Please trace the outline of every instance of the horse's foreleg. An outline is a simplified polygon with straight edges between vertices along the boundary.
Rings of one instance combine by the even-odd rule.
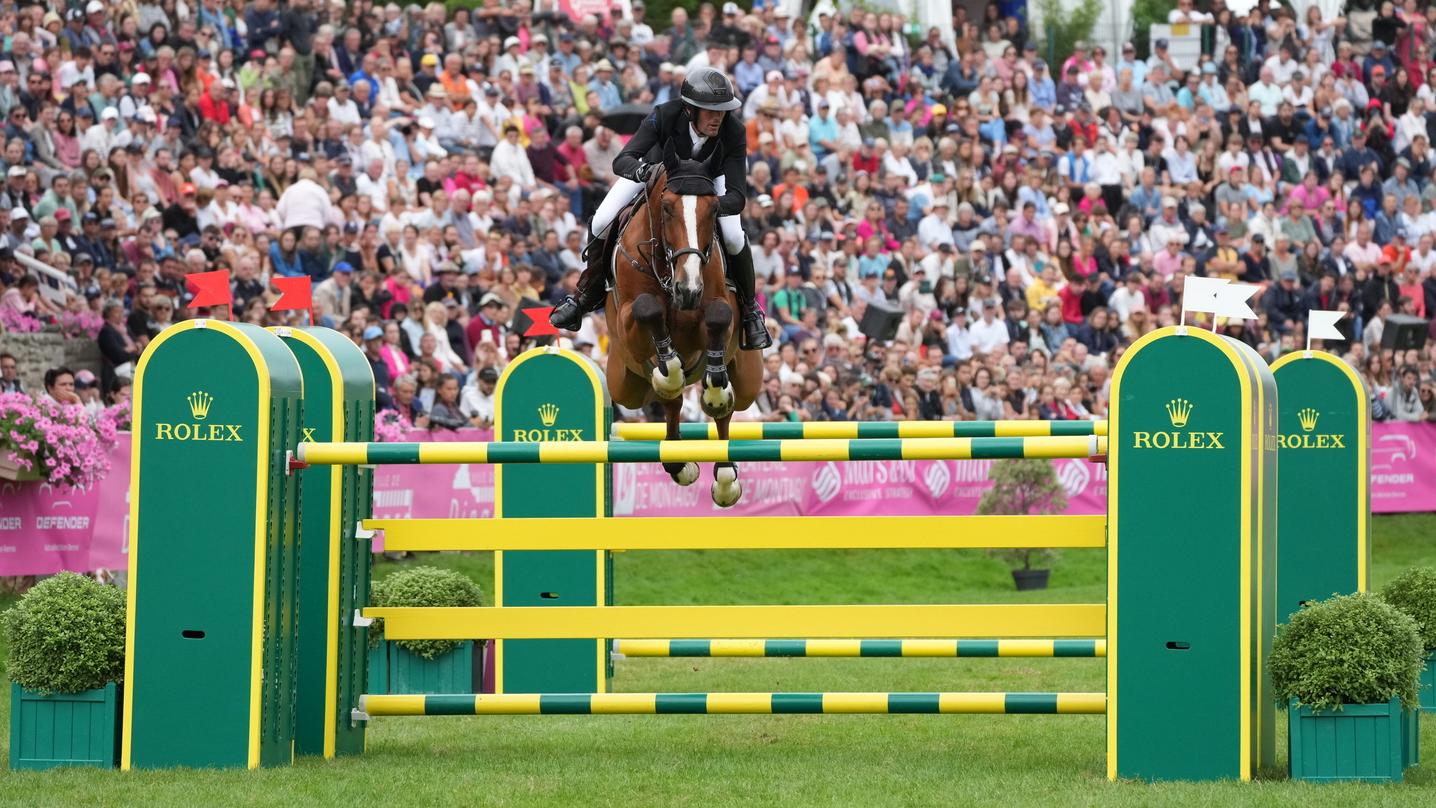
[[[637,296],[632,306],[632,312],[635,318],[651,337],[655,349],[654,366],[650,373],[650,380],[656,394],[664,400],[675,399],[681,394],[684,384],[682,362],[672,345],[671,335],[668,330],[663,304],[652,294],[645,293]]]
[[[726,354],[733,318],[733,310],[726,301],[720,298],[708,303],[704,310],[704,320],[706,332],[706,363],[701,400],[702,409],[710,418],[725,419],[732,414],[734,407],[734,393],[729,377]]]
[[[714,481],[711,488],[711,495],[714,503],[723,508],[731,507],[738,502],[742,494],[742,485],[738,478],[738,467],[736,463],[728,461],[714,463]],[[719,440],[728,441],[731,412],[715,420]]]
[[[671,462],[663,464],[664,469],[676,483],[682,486],[687,486],[693,484],[701,474],[698,464],[693,462]],[[666,440],[680,440],[680,434],[679,426],[683,400],[676,398],[663,401],[666,419]]]

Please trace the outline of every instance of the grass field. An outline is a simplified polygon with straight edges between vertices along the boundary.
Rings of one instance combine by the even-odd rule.
[[[305,760],[292,768],[255,771],[118,772],[75,770],[40,773],[0,771],[0,807],[58,805],[290,806],[451,805],[635,806],[876,805],[1130,806],[1287,805],[1309,806],[1436,805],[1436,729],[1436,719],[1423,729],[1428,765],[1409,771],[1403,786],[1310,786],[1285,782],[1279,770],[1255,784],[1111,784],[1105,778],[1105,720],[1098,716],[603,716],[587,717],[388,718],[374,721],[365,757],[328,762]],[[1049,591],[1018,597],[1004,566],[976,551],[796,552],[624,553],[615,561],[616,599],[622,604],[1095,601],[1105,597],[1105,557],[1102,551],[1067,551],[1057,563]],[[617,662],[615,691],[923,690],[1096,691],[1106,688],[1101,659],[728,659],[630,659]],[[1406,566],[1436,563],[1436,515],[1377,518],[1373,574],[1377,588]],[[465,571],[490,588],[491,560],[487,554],[442,554],[420,561]],[[9,682],[0,699],[0,726],[9,726]],[[0,735],[0,754],[8,753],[8,733]],[[401,566],[385,563],[380,576]]]

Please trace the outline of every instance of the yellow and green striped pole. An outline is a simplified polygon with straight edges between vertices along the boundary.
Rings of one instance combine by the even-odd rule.
[[[1029,458],[1087,458],[1107,454],[1107,437],[1093,436],[873,439],[632,441],[392,443],[300,443],[296,454],[301,461],[315,465],[446,464],[558,464],[769,461],[948,460]]]
[[[837,421],[829,422],[738,422],[730,424],[729,438],[735,440],[776,439],[899,439],[934,438],[1033,437],[1107,435],[1107,421],[1057,421],[1012,420],[1008,421],[902,421],[880,422]],[[633,440],[666,440],[666,425],[659,423],[615,423],[612,430],[614,439]],[[716,423],[685,423],[680,425],[680,438],[685,440],[718,439]]]
[[[1002,639],[990,640],[880,639],[784,639],[752,640],[717,639],[709,640],[631,639],[613,641],[614,652],[625,657],[651,658],[660,657],[752,657],[785,658],[801,657],[928,658],[987,658],[1010,657],[1035,658],[1089,658],[1106,656],[1106,641],[1094,639]]]
[[[755,714],[1029,714],[1036,715],[1075,714],[1103,715],[1106,711],[1106,694],[1099,692],[1052,693],[954,692],[852,692],[846,693],[796,692],[792,693],[667,693],[367,695],[360,698],[359,712],[367,716],[512,715]]]

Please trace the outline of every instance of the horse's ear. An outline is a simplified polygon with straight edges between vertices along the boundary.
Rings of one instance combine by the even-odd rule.
[[[723,152],[721,143],[704,162],[703,166],[705,175],[711,177],[719,176],[722,174]]]
[[[663,163],[665,167],[670,173],[674,171],[678,164],[678,156],[673,142],[670,139],[665,145],[663,153]]]

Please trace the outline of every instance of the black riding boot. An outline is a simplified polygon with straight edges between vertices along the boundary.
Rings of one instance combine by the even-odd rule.
[[[595,237],[590,230],[588,242],[583,253],[586,265],[577,282],[576,294],[568,296],[554,308],[550,315],[550,323],[558,329],[576,331],[581,327],[583,316],[602,307],[606,294],[607,269],[604,265],[606,253],[606,238]]]
[[[765,316],[756,299],[755,278],[751,248],[746,242],[740,253],[728,257],[731,278],[734,282],[741,311],[740,336],[740,348],[744,350],[761,350],[770,346],[772,341],[766,326]]]

